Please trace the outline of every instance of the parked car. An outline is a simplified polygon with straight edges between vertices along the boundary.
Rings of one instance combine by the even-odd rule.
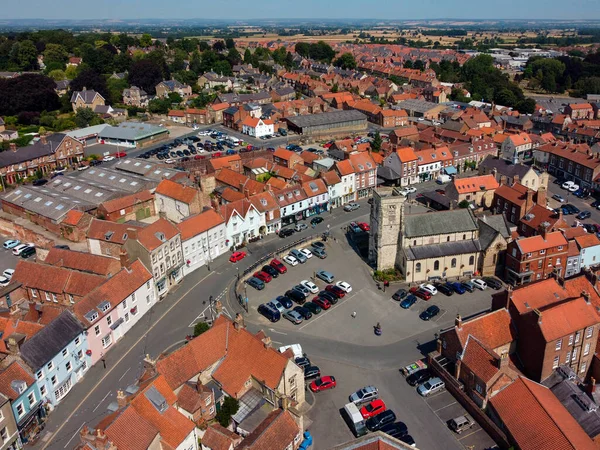
[[[474,292],[475,288],[475,287],[470,281],[466,281],[459,284],[468,292],[470,293]]]
[[[286,291],[285,296],[291,299],[300,305],[304,304],[306,300],[306,296],[300,291],[293,289]]]
[[[264,304],[260,304],[257,309],[259,313],[272,322],[276,322],[280,320],[280,312],[271,308]]]
[[[380,430],[383,426],[392,424],[396,421],[396,417],[395,413],[391,410],[386,410],[374,416],[373,416],[366,421],[366,425],[367,429],[373,432]]]
[[[312,258],[313,254],[312,253],[309,249],[305,248],[303,248],[299,250],[300,252],[301,253],[308,259]]]
[[[283,313],[286,309],[279,301],[275,299],[276,300],[272,300],[266,304],[268,306],[279,311],[279,312]]]
[[[317,217],[312,218],[310,222],[312,226],[313,225],[317,225],[323,222],[325,220],[321,217],[319,216],[315,216]]]
[[[334,295],[339,298],[343,298],[346,294],[344,290],[337,286],[333,285],[326,285],[325,290],[333,294]]]
[[[423,396],[428,396],[440,391],[445,388],[445,384],[439,377],[435,377],[420,385],[417,389],[418,393]]]
[[[440,312],[440,308],[439,307],[435,305],[430,305],[426,310],[422,312],[419,316],[421,320],[428,321],[434,317]]]
[[[258,290],[263,290],[265,287],[265,283],[259,279],[255,277],[250,277],[250,278],[246,280],[246,283],[252,287]]]
[[[487,283],[484,281],[480,279],[473,279],[470,283],[478,289],[483,291],[484,290],[487,288]]]
[[[273,278],[278,278],[279,274],[279,273],[275,268],[270,265],[266,265],[261,268],[261,270],[264,272],[268,274]]]
[[[286,255],[283,259],[286,263],[292,266],[294,266],[298,265],[298,260],[294,257],[290,255]]]
[[[311,246],[313,249],[314,252],[314,249],[320,249],[324,251],[325,249],[325,244],[321,241],[315,241],[311,243]]]
[[[483,277],[482,279],[487,285],[488,286],[496,290],[502,289],[503,285],[501,281],[493,277]]]
[[[413,289],[412,287],[410,292],[414,294],[417,297],[422,299],[426,301],[430,300],[432,297],[431,293],[429,291],[419,288],[414,287]]]
[[[14,269],[10,269],[10,268],[3,271],[2,276],[6,277],[9,280],[11,280],[13,275],[15,271]]]
[[[270,266],[274,268],[276,270],[281,274],[283,274],[287,272],[287,267],[277,259],[273,259],[270,263]]]
[[[289,252],[289,256],[290,255],[296,259],[299,263],[304,264],[308,259],[304,254],[297,249],[293,249]]]
[[[272,281],[273,277],[267,273],[262,271],[259,271],[254,273],[254,276],[265,283],[270,283],[268,282]]]
[[[333,282],[335,277],[334,276],[332,273],[322,270],[316,272],[316,277],[317,277],[326,282],[329,283]]]
[[[564,203],[566,201],[562,196],[558,194],[554,194],[551,198],[561,203]]]
[[[292,288],[301,292],[307,297],[309,296],[311,292],[304,286],[300,284],[299,284],[297,285],[296,285]]]
[[[10,279],[6,277],[2,276],[0,276],[0,286],[3,287],[7,286],[10,282]]]
[[[360,410],[361,414],[364,419],[367,419],[383,412],[387,409],[385,403],[382,399],[375,399],[363,406]]]
[[[291,228],[284,228],[279,231],[279,237],[281,238],[285,238],[290,236],[294,234],[295,232],[295,230]]]
[[[313,303],[325,310],[329,309],[332,305],[329,301],[322,297],[316,296],[318,297],[313,298],[312,303]]]
[[[41,179],[34,180],[32,184],[34,185],[32,186],[42,186],[48,183],[48,180],[46,179],[41,178]]]
[[[322,310],[322,308],[318,305],[315,303],[311,301],[307,301],[309,302],[304,303],[303,307],[307,309],[312,313],[316,315],[317,314],[319,314]]]
[[[299,232],[308,228],[308,226],[304,223],[297,223],[294,228],[296,232]]]
[[[417,302],[417,298],[414,294],[409,294],[400,302],[400,306],[404,309],[409,309],[413,304]]]
[[[408,431],[407,427],[404,423],[400,422],[394,423],[389,423],[379,428],[379,432],[380,431],[392,437],[399,439],[404,436],[407,435]]]
[[[312,282],[308,280],[304,280],[299,283],[307,289],[312,293],[315,294],[319,292],[319,288]]]
[[[309,386],[312,392],[320,392],[320,391],[332,389],[336,387],[336,379],[332,376],[323,376],[311,382]]]
[[[465,293],[466,291],[465,287],[460,283],[458,282],[447,282],[446,285],[452,289],[458,294],[461,295]]]
[[[297,312],[293,310],[290,310],[283,313],[283,317],[290,321],[291,322],[296,325],[300,324],[304,321],[303,320],[302,316]]]
[[[470,417],[463,415],[452,419],[448,422],[449,428],[458,434],[460,434],[465,431],[473,427],[475,423]]]
[[[279,296],[276,298],[276,302],[277,301],[286,309],[292,308],[293,304],[292,300],[286,296]]]
[[[343,209],[348,212],[356,210],[361,206],[359,204],[354,202],[349,202],[351,203],[346,204]]]
[[[330,292],[326,291],[323,290],[318,293],[318,296],[323,298],[327,300],[333,305],[335,305],[338,301],[338,300],[337,296],[336,296]]]
[[[312,313],[306,308],[302,306],[296,306],[295,308],[294,306],[294,311],[298,312],[303,318],[305,320],[307,320],[311,318],[312,317]]]
[[[313,248],[312,253],[317,257],[321,259],[325,259],[327,257],[327,253],[323,250],[319,248]]]
[[[392,299],[398,301],[400,301],[407,297],[408,293],[405,289],[399,289],[392,295]]]
[[[296,357],[294,362],[301,368],[303,369],[303,368],[311,365],[309,358],[305,357]]]
[[[356,404],[360,404],[365,403],[378,398],[379,397],[378,390],[375,386],[370,385],[362,388],[357,391],[349,396],[349,401]]]
[[[583,220],[587,219],[591,217],[591,212],[586,210],[582,211],[575,217],[579,220]]]
[[[411,386],[415,386],[423,383],[431,378],[432,374],[430,370],[426,368],[427,369],[422,369],[415,372],[409,375],[406,379],[407,383]]]
[[[21,244],[14,247],[13,247],[12,251],[13,255],[18,256],[26,249],[30,247],[35,247],[34,244],[30,243],[26,244]]]
[[[352,288],[350,284],[344,281],[338,281],[336,284],[336,286],[343,290],[346,293],[350,293],[352,290]]]
[[[420,288],[427,291],[432,295],[436,295],[438,291],[437,291],[436,287],[431,284],[424,283],[418,286],[420,287]]]
[[[445,284],[439,284],[437,285],[436,286],[437,290],[447,296],[452,296],[454,293],[454,289],[450,287]]]
[[[236,251],[230,256],[229,261],[233,263],[235,263],[241,260],[246,257],[246,253],[244,252]]]
[[[3,243],[3,247],[6,249],[11,249],[21,244],[20,240],[10,239]]]
[[[320,371],[319,367],[315,366],[309,366],[304,368],[304,377],[305,379],[309,379],[316,378],[320,376]]]
[[[364,222],[358,222],[358,226],[362,231],[366,232],[370,231],[370,225]]]

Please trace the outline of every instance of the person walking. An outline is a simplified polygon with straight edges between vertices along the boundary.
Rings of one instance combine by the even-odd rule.
[[[351,318],[356,318],[357,313],[355,312],[357,311],[353,311],[351,315],[353,317]]]

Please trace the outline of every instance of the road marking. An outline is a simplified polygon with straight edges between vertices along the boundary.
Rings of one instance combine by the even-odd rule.
[[[273,333],[284,335],[287,335],[287,333],[281,332],[276,330],[272,328],[269,328],[269,331]]]
[[[436,412],[441,411],[441,410],[453,405],[457,403],[456,401],[453,402],[440,408],[436,410],[433,411]]]
[[[299,326],[298,330],[302,330],[305,327],[311,324],[316,322],[319,319],[324,316],[328,313],[335,309],[339,309],[339,308],[344,305],[341,304],[336,308],[334,304],[329,310],[325,310],[312,320],[308,321],[305,321],[306,323],[300,327]],[[342,302],[342,300],[338,298],[338,303],[342,303],[344,304],[348,303],[349,300],[355,296],[355,294],[351,294],[353,295],[348,296],[345,301]]]
[[[483,428],[478,428],[478,429],[458,439],[459,441],[468,437],[483,430]]]
[[[210,311],[212,319],[217,316],[216,311],[214,307],[214,302],[221,300],[227,292],[229,288],[225,288],[217,297],[213,299],[213,308],[210,304],[187,326],[192,329],[197,323],[203,320],[207,321],[206,311]],[[224,306],[222,312],[230,318],[232,318],[231,314],[227,310]]]
[[[104,397],[97,405],[93,410],[92,412],[95,412],[98,408],[110,394],[110,390]]]
[[[149,327],[145,333],[134,343],[129,348],[121,357],[105,374],[79,403],[51,436],[41,450],[45,450],[49,446],[53,439],[64,427],[75,414],[85,403],[92,394],[98,387],[133,350],[140,343],[146,338],[147,334],[155,328],[157,324],[161,322],[186,296],[206,279],[214,272],[211,272],[201,279],[190,288],[161,315],[156,322]]]
[[[130,369],[132,367],[129,367],[119,379],[118,381],[121,381],[125,376]]]
[[[73,435],[69,441],[66,444],[63,448],[67,448],[72,440],[78,435],[80,430],[83,426],[85,423],[84,421],[81,425]],[[46,445],[48,445],[47,443]]]

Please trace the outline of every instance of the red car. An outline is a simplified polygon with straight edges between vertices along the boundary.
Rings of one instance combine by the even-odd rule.
[[[359,221],[358,226],[361,230],[366,232],[369,231],[370,231],[370,225],[364,222],[360,222]]]
[[[287,268],[283,263],[276,259],[274,259],[270,262],[270,266],[274,268],[276,270],[281,274],[283,274],[287,272]]]
[[[246,255],[246,253],[244,252],[234,252],[231,256],[229,260],[229,261],[234,263],[239,261],[243,259]]]
[[[331,303],[327,300],[321,297],[316,297],[314,298],[313,298],[312,302],[320,307],[324,310],[326,310],[330,308],[331,307]]]
[[[119,158],[123,158],[127,156],[128,155],[124,152],[117,152],[113,154],[114,157]]]
[[[325,144],[324,143],[323,148],[328,149],[334,144],[331,142],[329,142]]]
[[[409,292],[422,299],[427,301],[428,300],[432,297],[431,293],[425,290],[420,288],[417,286],[410,288]]]
[[[382,399],[377,399],[372,401],[366,405],[362,407],[360,411],[363,418],[366,419],[378,415],[386,410],[386,406]]]
[[[269,283],[271,280],[272,282],[272,276],[267,273],[263,271],[259,271],[255,273],[254,272],[254,277],[255,277],[266,283]]]
[[[319,392],[325,390],[332,389],[336,387],[336,379],[332,376],[324,376],[317,379],[311,382],[310,386],[309,386],[312,392]]]
[[[330,285],[326,286],[325,290],[331,293],[337,297],[338,298],[343,298],[346,294],[344,290],[343,290],[337,286],[333,285]]]

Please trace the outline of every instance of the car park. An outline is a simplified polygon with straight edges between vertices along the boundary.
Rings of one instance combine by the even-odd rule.
[[[310,222],[312,226],[313,225],[317,225],[323,222],[325,220],[321,217],[319,216],[315,216],[317,217],[312,218]]]
[[[298,312],[303,318],[305,320],[311,319],[312,315],[311,311],[306,308],[302,306],[296,306],[295,308],[294,306],[294,311]]]
[[[421,369],[409,375],[406,379],[407,383],[411,386],[415,386],[421,384],[430,379],[432,375],[431,371],[427,368]]]
[[[418,287],[424,290],[429,292],[432,295],[436,295],[438,291],[437,291],[436,287],[431,284],[423,283]]]
[[[306,262],[308,258],[301,252],[297,249],[292,249],[289,253],[289,255],[295,258],[298,262],[302,264],[306,263]]]
[[[254,276],[265,283],[268,283],[273,280],[272,279],[271,275],[268,274],[268,273],[261,271],[259,271],[254,273]]]
[[[297,312],[293,310],[290,310],[283,313],[283,317],[291,322],[296,325],[300,324],[304,321],[303,320],[302,316]]]
[[[354,202],[347,203],[349,204],[344,205],[344,211],[348,212],[356,210],[361,206],[359,204]]]
[[[373,432],[380,430],[383,426],[392,424],[396,421],[396,417],[395,413],[391,410],[386,410],[374,416],[373,416],[366,421],[366,428]]]
[[[344,290],[337,286],[333,285],[326,285],[325,290],[331,293],[337,297],[339,299],[343,298],[344,297],[346,293]]]
[[[20,240],[10,239],[3,243],[3,247],[6,249],[11,249],[21,244]]]
[[[383,412],[387,409],[385,403],[382,399],[375,399],[363,406],[360,411],[364,419],[367,419]]]
[[[13,275],[14,275],[15,270],[13,269],[6,269],[2,274],[2,276],[6,277],[7,279],[11,280]]]
[[[297,223],[294,228],[296,232],[299,232],[308,228],[308,226],[304,223]]]
[[[304,287],[311,293],[315,294],[319,292],[319,288],[312,282],[308,280],[302,280],[300,284]]]
[[[311,382],[309,386],[312,392],[319,392],[335,388],[337,383],[333,376],[323,376]]]
[[[428,291],[420,288],[413,287],[410,291],[412,293],[417,297],[422,299],[426,301],[431,299],[432,298],[432,294]]]
[[[312,253],[309,249],[305,248],[303,248],[299,250],[300,252],[301,253],[308,259],[312,258],[313,254]]]
[[[417,388],[418,393],[423,396],[429,396],[444,389],[445,388],[445,384],[439,377],[435,377],[430,379],[422,384]]]
[[[272,322],[276,322],[281,319],[280,318],[280,312],[271,308],[264,304],[262,304],[257,307],[258,312]]]
[[[454,289],[451,287],[445,284],[443,284],[439,283],[441,284],[436,284],[436,288],[438,291],[439,292],[447,296],[452,296],[454,293]]]
[[[399,289],[392,295],[392,299],[398,301],[400,301],[407,297],[408,293],[405,289]]]
[[[288,264],[292,266],[292,267],[298,265],[298,260],[294,257],[290,255],[287,255],[283,257],[283,260]]]
[[[426,310],[422,312],[419,316],[421,320],[428,321],[439,314],[440,310],[439,306],[434,305],[430,305]]]
[[[285,296],[291,299],[300,305],[304,304],[306,300],[306,295],[302,292],[295,289],[291,289],[287,291],[286,290]]]
[[[322,270],[316,272],[316,277],[317,277],[326,282],[329,283],[333,282],[335,277],[334,276],[332,273]]]
[[[278,278],[279,274],[279,272],[273,267],[269,265],[265,265],[260,269],[264,272],[268,274],[273,278]]]
[[[404,309],[409,309],[413,304],[417,302],[417,298],[414,294],[409,294],[400,302],[400,306]]]
[[[496,290],[502,289],[503,285],[501,281],[495,278],[491,277],[483,277],[482,279],[487,285],[488,286]]]
[[[320,371],[319,367],[310,365],[312,366],[305,367],[304,370],[304,377],[305,379],[309,379],[316,378],[320,376]]]
[[[322,308],[318,305],[315,303],[311,301],[307,301],[309,302],[304,303],[303,307],[307,309],[312,313],[316,315],[317,314],[319,314],[322,310]]]
[[[236,251],[230,256],[229,261],[235,263],[245,258],[246,254],[247,253],[243,252]]]
[[[265,288],[265,283],[259,279],[255,277],[250,277],[250,278],[246,280],[246,283],[252,287],[258,290],[261,290]]]
[[[484,281],[480,279],[473,279],[472,281],[471,279],[471,284],[478,289],[483,291],[484,290],[487,288],[487,283]]]
[[[280,261],[276,259],[274,259],[270,262],[270,266],[274,268],[276,270],[281,274],[283,274],[287,272],[287,267]]]
[[[355,392],[349,396],[349,401],[357,405],[371,401],[379,397],[378,390],[375,386],[370,385],[362,388]]]
[[[284,228],[279,231],[279,237],[283,238],[288,237],[294,234],[295,232],[295,230],[291,228]]]

